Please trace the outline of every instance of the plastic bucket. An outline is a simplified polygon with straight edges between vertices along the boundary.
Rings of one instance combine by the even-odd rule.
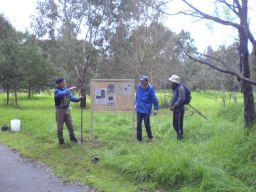
[[[19,119],[15,119],[11,120],[11,131],[18,132],[20,131],[20,126],[21,124]]]

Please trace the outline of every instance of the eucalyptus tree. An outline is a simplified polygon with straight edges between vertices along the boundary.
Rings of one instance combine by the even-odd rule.
[[[110,70],[114,71],[117,77],[125,76],[127,78],[133,78],[137,79],[144,74],[148,75],[155,86],[159,87],[164,88],[170,75],[174,73],[181,73],[184,67],[183,62],[183,56],[179,50],[179,42],[182,41],[186,42],[187,40],[191,45],[193,40],[190,37],[189,33],[183,31],[178,34],[171,31],[166,27],[162,24],[158,22],[152,22],[147,26],[141,25],[134,29],[129,36],[125,28],[118,28],[117,33],[113,37],[110,43],[110,47],[109,51],[111,56],[112,62]]]
[[[256,55],[256,41],[254,35],[251,30],[250,27],[248,12],[249,11],[248,0],[209,0],[207,4],[211,3],[215,10],[214,12],[210,12],[202,9],[202,7],[199,8],[195,1],[191,0],[177,0],[180,2],[182,2],[188,7],[175,13],[165,13],[169,15],[174,15],[181,14],[185,15],[201,20],[207,20],[221,25],[230,27],[236,31],[237,31],[237,47],[239,58],[239,66],[238,70],[232,69],[220,58],[216,58],[200,53],[196,52],[193,50],[184,49],[184,53],[191,59],[199,63],[210,66],[210,67],[223,73],[229,74],[235,76],[241,84],[241,89],[243,93],[244,101],[244,111],[245,127],[249,128],[253,126],[255,122],[256,118],[252,85],[256,85],[256,81],[251,78],[251,68],[249,64],[249,51],[248,47],[249,41],[253,47],[254,55]],[[164,12],[160,7],[151,6],[163,13]],[[145,0],[146,4],[150,4],[150,3]],[[170,1],[171,3],[175,3],[176,1]],[[205,60],[207,57],[208,61]]]
[[[102,64],[109,62],[102,62],[102,58],[110,58],[108,51],[109,42],[118,27],[123,24],[130,30],[139,23],[145,20],[155,13],[157,12],[149,8],[139,0],[109,0],[111,1],[95,0],[45,0],[43,1],[38,1],[37,14],[34,18],[33,27],[39,39],[40,38],[49,38],[55,41],[61,41],[65,44],[58,44],[57,49],[60,49],[60,54],[68,51],[70,56],[63,55],[66,67],[70,65],[68,73],[72,72],[76,77],[78,83],[84,88],[82,92],[84,92],[87,86],[86,79],[91,76],[95,77],[100,76],[99,70]],[[101,55],[99,60],[95,60],[95,53],[97,49],[97,55]],[[79,57],[75,57],[77,49],[79,49]],[[151,3],[155,3],[155,0],[151,0]],[[83,43],[83,47],[81,49],[81,43]],[[77,44],[77,40],[81,40]],[[72,46],[68,46],[69,43]],[[63,51],[64,48],[67,51]]]

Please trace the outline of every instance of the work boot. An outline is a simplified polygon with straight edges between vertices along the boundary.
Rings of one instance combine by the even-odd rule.
[[[75,143],[79,142],[78,141],[76,137],[72,135],[70,135],[70,140]]]
[[[183,139],[183,135],[177,135],[177,140],[181,141]]]
[[[178,134],[177,136],[177,140],[181,141],[182,139],[183,141],[183,135]]]
[[[62,145],[64,144],[64,139],[59,139],[59,144]]]

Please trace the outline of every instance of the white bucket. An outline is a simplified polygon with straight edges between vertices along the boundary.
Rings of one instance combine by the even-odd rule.
[[[11,121],[11,131],[18,132],[20,131],[20,120],[18,119],[14,119],[12,120]]]

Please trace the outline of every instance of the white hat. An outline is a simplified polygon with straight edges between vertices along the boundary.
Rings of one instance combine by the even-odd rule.
[[[172,75],[168,80],[175,83],[180,83],[180,77],[176,75]]]

